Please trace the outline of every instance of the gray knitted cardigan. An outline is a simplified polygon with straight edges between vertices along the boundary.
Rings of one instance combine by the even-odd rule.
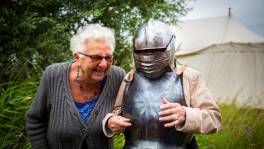
[[[116,95],[124,75],[124,71],[118,67],[112,66],[107,76],[107,79],[103,89],[95,107],[90,116],[87,125],[81,120],[80,115],[75,105],[71,92],[69,81],[69,74],[71,63],[69,62],[50,65],[44,73],[34,100],[30,108],[26,114],[26,131],[33,148],[44,149],[80,149],[83,143],[86,142],[88,149],[113,149],[113,140],[104,136],[102,129],[102,120],[106,114],[110,112],[113,107]]]

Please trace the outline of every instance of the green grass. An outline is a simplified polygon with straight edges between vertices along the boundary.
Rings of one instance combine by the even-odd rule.
[[[220,108],[222,115],[222,127],[220,132],[214,134],[204,135],[196,135],[197,140],[199,145],[201,149],[237,149],[235,148],[244,149],[258,149],[263,148],[264,144],[263,138],[264,136],[264,109],[241,108],[231,105],[221,104]],[[25,133],[24,120],[24,116],[25,112],[29,107],[32,101],[32,98],[35,94],[38,82],[32,81],[32,79],[29,79],[22,82],[11,82],[4,84],[5,88],[1,90],[0,103],[0,148],[6,149],[30,149],[31,147],[29,143]],[[123,135],[115,136],[115,149],[121,149],[124,143],[124,139]]]
[[[203,149],[259,149],[263,148],[264,144],[264,110],[259,109],[245,108],[239,108],[234,105],[220,104],[220,108],[222,116],[222,125],[221,129],[218,133],[205,135],[195,135],[200,148]],[[115,149],[121,149],[124,143],[124,135],[120,135],[115,137]]]
[[[29,145],[28,140],[25,133],[25,123],[24,116],[25,112],[29,107],[32,101],[32,96],[35,94],[37,86],[38,83],[30,80],[25,80],[27,81],[19,82],[10,82],[6,84],[6,89],[2,89],[1,91],[0,102],[0,148],[6,149],[7,148],[15,148],[13,149],[22,148],[30,148],[30,143]]]
[[[196,135],[196,137],[200,147],[203,149],[233,149],[237,148],[244,149],[259,149],[263,148],[264,144],[264,138],[263,140],[264,134],[264,110],[259,109],[245,108],[239,108],[233,105],[220,104],[220,108],[222,115],[222,127],[220,132],[214,134],[204,135]]]
[[[114,148],[117,149],[121,149],[123,146],[125,142],[124,137],[124,136],[125,135],[121,134],[114,137]]]

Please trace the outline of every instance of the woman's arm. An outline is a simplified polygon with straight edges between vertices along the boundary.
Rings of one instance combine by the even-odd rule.
[[[187,98],[187,103],[190,103],[189,107],[184,107],[186,112],[186,119],[185,123],[183,127],[179,128],[176,127],[177,130],[189,133],[200,133],[205,134],[212,133],[216,132],[220,130],[221,122],[221,115],[218,107],[209,90],[206,85],[205,81],[202,79],[201,74],[197,71],[191,68],[187,68],[184,73],[184,80],[183,78],[184,85],[185,91],[184,89],[185,94],[188,94]]]
[[[32,145],[33,149],[35,148],[42,149],[48,148],[47,138],[47,126],[49,118],[49,114],[48,95],[48,71],[46,70],[43,75],[35,97],[30,108],[27,112],[25,116],[26,124],[26,129],[27,135]]]

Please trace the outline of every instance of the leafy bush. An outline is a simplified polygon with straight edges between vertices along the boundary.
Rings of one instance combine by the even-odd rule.
[[[51,63],[64,61],[69,59],[72,55],[69,49],[69,42],[71,35],[80,27],[92,23],[100,23],[115,30],[116,43],[115,62],[116,65],[129,69],[131,62],[131,41],[135,31],[141,23],[148,19],[153,18],[159,19],[168,22],[175,22],[178,18],[186,13],[186,4],[184,0],[171,1],[157,0],[125,0],[127,1],[114,0],[110,1],[100,0],[93,1],[89,0],[71,0],[67,1],[49,0],[39,0],[35,1],[23,0],[0,0],[1,7],[0,14],[0,83],[4,83],[8,79],[10,74],[15,73],[17,69],[24,68],[20,75],[20,79],[27,79],[26,72],[31,71],[33,63],[37,61],[37,63],[42,69]]]
[[[8,87],[4,87],[7,89],[2,89],[1,93],[0,102],[0,148],[29,148],[31,147],[29,143],[28,142],[25,132],[25,122],[24,118],[25,112],[29,107],[30,103],[31,105],[33,95],[35,94],[38,83],[31,80],[25,80],[27,81],[19,82],[9,82],[6,84],[4,84]]]

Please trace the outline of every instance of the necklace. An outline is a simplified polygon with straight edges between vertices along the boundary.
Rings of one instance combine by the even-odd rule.
[[[98,84],[96,89],[92,95],[90,96],[85,95],[84,93],[84,89],[81,85],[80,78],[80,66],[78,66],[77,70],[77,74],[76,78],[78,86],[79,86],[80,92],[82,96],[85,100],[85,101],[89,101],[99,95],[98,94],[100,91],[100,87],[101,89],[100,83]]]

